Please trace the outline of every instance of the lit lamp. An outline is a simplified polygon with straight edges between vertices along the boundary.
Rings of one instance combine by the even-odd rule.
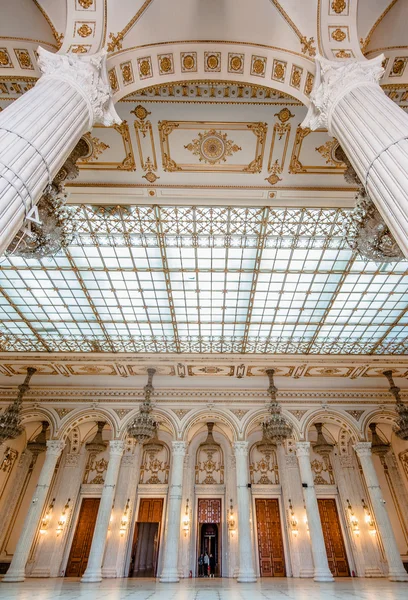
[[[360,532],[358,524],[358,520],[354,513],[351,505],[348,499],[347,498],[347,502],[349,515],[352,531],[358,536]]]
[[[124,513],[123,513],[120,525],[120,536],[124,536],[126,532],[128,524],[128,520],[129,506],[130,500],[128,497],[127,502],[127,503],[125,507]]]
[[[231,535],[234,535],[235,531],[235,519],[233,511],[233,508],[232,499],[230,499],[230,508],[228,512],[228,528],[231,533]]]
[[[371,535],[375,535],[376,534],[375,523],[372,516],[371,512],[370,512],[368,507],[365,502],[362,498],[362,503],[365,515],[364,519],[367,524],[369,528],[369,531]]]
[[[55,500],[55,498],[53,498],[51,503],[48,507],[42,519],[41,518],[40,529],[39,531],[41,535],[45,534],[47,529],[50,517],[54,506]]]
[[[183,518],[183,529],[184,535],[186,538],[189,532],[190,521],[189,516],[189,499],[187,499],[186,502],[185,514]]]
[[[65,526],[65,525],[67,518],[67,512],[69,508],[70,498],[68,498],[68,500],[64,507],[60,517],[58,521],[56,532],[57,536],[59,536],[62,532]]]
[[[289,521],[292,533],[295,537],[298,535],[298,521],[293,510],[293,507],[291,503],[291,499],[289,499]]]

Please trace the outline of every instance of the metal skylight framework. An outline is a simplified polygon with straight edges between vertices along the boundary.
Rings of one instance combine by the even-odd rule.
[[[408,261],[382,265],[364,262],[346,246],[342,226],[346,209],[192,207],[144,206],[106,207],[76,206],[78,233],[68,251],[41,261],[18,258],[4,259],[0,266],[0,349],[12,351],[58,351],[296,353],[347,353],[402,354],[408,350]]]

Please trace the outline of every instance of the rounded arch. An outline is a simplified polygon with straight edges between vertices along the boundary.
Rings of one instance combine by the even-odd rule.
[[[184,441],[188,442],[188,435],[192,427],[196,424],[211,421],[217,422],[217,420],[227,426],[232,431],[232,438],[231,442],[236,442],[239,438],[239,432],[236,424],[231,416],[218,409],[210,409],[207,407],[199,410],[191,414],[186,420],[180,433],[180,438]]]
[[[153,407],[152,412],[152,417],[156,419],[159,423],[164,422],[167,426],[170,431],[170,433],[173,437],[175,441],[177,438],[179,430],[175,418],[173,417],[167,412],[165,410],[158,407]],[[133,410],[127,414],[125,418],[121,424],[119,430],[118,437],[125,440],[127,436],[127,430],[130,424],[135,417],[139,412],[139,407]]]
[[[119,51],[110,55],[107,64],[110,83],[113,91],[114,103],[141,89],[161,85],[173,85],[179,82],[205,81],[238,83],[240,85],[251,85],[273,89],[284,94],[288,94],[307,106],[315,72],[315,61],[297,52],[271,46],[241,42],[217,41],[178,41],[144,46],[139,46]]]
[[[46,420],[49,424],[50,434],[50,438],[56,437],[58,433],[57,418],[54,410],[42,407],[31,407],[29,408],[23,408],[22,413],[22,424],[24,425],[29,422]]]
[[[394,425],[396,417],[396,412],[389,408],[384,409],[380,408],[376,408],[365,415],[364,419],[361,426],[362,434],[364,440],[369,440],[368,434],[369,428],[370,423],[375,422],[380,424],[385,423],[392,425]]]
[[[92,421],[105,420],[110,426],[112,431],[112,435],[114,439],[118,438],[119,426],[116,417],[108,410],[101,407],[94,409],[79,409],[69,414],[63,419],[57,432],[57,437],[64,440],[73,429],[82,423]]]
[[[356,442],[361,439],[361,432],[353,421],[351,416],[347,415],[340,411],[332,408],[328,409],[321,409],[310,414],[306,418],[301,428],[301,433],[302,439],[307,439],[307,435],[312,425],[317,422],[330,423],[337,425],[340,429],[343,428],[349,433],[352,439]]]
[[[248,417],[243,425],[243,436],[246,440],[252,432],[259,426],[263,418],[267,417],[268,413],[267,408],[265,407],[254,412]],[[293,437],[296,441],[300,441],[300,432],[298,422],[297,424],[293,417],[286,409],[282,408],[282,414],[293,427]]]

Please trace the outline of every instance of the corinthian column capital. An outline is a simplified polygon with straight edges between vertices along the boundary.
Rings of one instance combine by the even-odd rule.
[[[353,447],[355,451],[359,457],[371,456],[372,455],[371,446],[372,446],[371,442],[357,442]]]
[[[46,442],[47,448],[47,452],[46,450],[47,455],[54,455],[58,457],[61,453],[65,446],[65,441],[61,440],[49,440]]]
[[[306,441],[302,442],[296,442],[296,452],[297,456],[309,456],[310,454],[310,443],[309,441]]]
[[[248,454],[248,442],[244,441],[241,441],[233,443],[235,456],[247,456]]]
[[[173,455],[181,456],[185,456],[187,446],[186,442],[180,441],[173,441],[172,444],[172,451]]]
[[[125,446],[125,442],[121,440],[111,440],[109,443],[109,453],[110,457],[113,456],[122,456]]]
[[[334,108],[340,99],[353,88],[375,84],[378,88],[378,82],[384,71],[382,64],[385,56],[382,54],[371,60],[358,61],[354,60],[340,61],[330,61],[319,55],[315,57],[316,70],[314,86],[310,96],[311,103],[306,117],[301,126],[315,130],[319,128],[327,128],[331,135],[331,116]]]
[[[89,56],[81,56],[73,54],[54,54],[39,46],[39,58],[38,63],[43,76],[39,81],[40,85],[42,80],[51,78],[65,81],[71,84],[83,96],[87,103],[89,112],[89,129],[97,122],[106,126],[122,122],[115,110],[107,75],[105,50]]]

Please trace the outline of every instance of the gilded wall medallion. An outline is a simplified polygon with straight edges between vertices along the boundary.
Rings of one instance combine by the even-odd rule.
[[[293,88],[300,89],[300,85],[303,72],[303,68],[296,65],[292,65],[292,69],[291,73],[290,84]]]
[[[346,0],[332,0],[331,4],[331,8],[336,14],[340,14],[344,12],[344,11],[347,7],[347,3]]]
[[[88,37],[94,33],[94,31],[92,27],[88,23],[84,22],[79,22],[77,23],[76,24],[76,32],[80,37],[84,38]],[[94,26],[96,25],[92,24],[90,24]]]
[[[204,70],[207,72],[221,72],[221,52],[204,52]]]
[[[77,0],[77,1],[81,8],[86,10],[93,6],[94,2],[94,0]]]
[[[230,73],[239,74],[243,74],[244,70],[244,55],[242,54],[229,53],[228,56],[228,72]]]
[[[29,50],[19,49],[15,49],[14,51],[18,60],[19,64],[22,69],[28,69],[32,70],[34,69],[29,52],[27,51]]]
[[[153,72],[152,68],[151,57],[143,57],[137,59],[139,73],[139,77],[141,80],[149,78],[153,76]]]
[[[312,73],[308,72],[307,73],[306,80],[304,90],[305,95],[310,96],[311,91],[312,92],[314,81],[314,76]]]
[[[286,72],[287,62],[275,59],[274,58],[273,64],[272,75],[272,79],[282,82],[283,82],[285,78]]]
[[[108,71],[108,76],[110,85],[113,92],[114,92],[118,91],[119,87],[118,81],[116,73],[116,69],[114,67]]]
[[[122,77],[124,85],[128,85],[134,82],[134,78],[131,60],[120,64],[121,74],[122,72]]]
[[[158,58],[159,74],[162,75],[174,74],[173,54],[169,53],[171,54],[168,54],[158,55]]]
[[[252,55],[251,60],[251,75],[261,77],[265,77],[267,59],[264,57],[260,56]]]
[[[5,48],[0,48],[0,68],[13,68],[13,65],[9,54],[7,49]]]
[[[184,52],[180,54],[181,66],[181,71],[184,72],[196,72],[197,70],[197,53],[195,52]]]
[[[343,30],[337,27],[337,28],[332,31],[331,34],[331,38],[338,42],[342,42],[346,39],[347,35],[346,34]]]
[[[401,77],[404,73],[408,59],[408,57],[396,57],[391,68],[389,75],[391,77]]]

